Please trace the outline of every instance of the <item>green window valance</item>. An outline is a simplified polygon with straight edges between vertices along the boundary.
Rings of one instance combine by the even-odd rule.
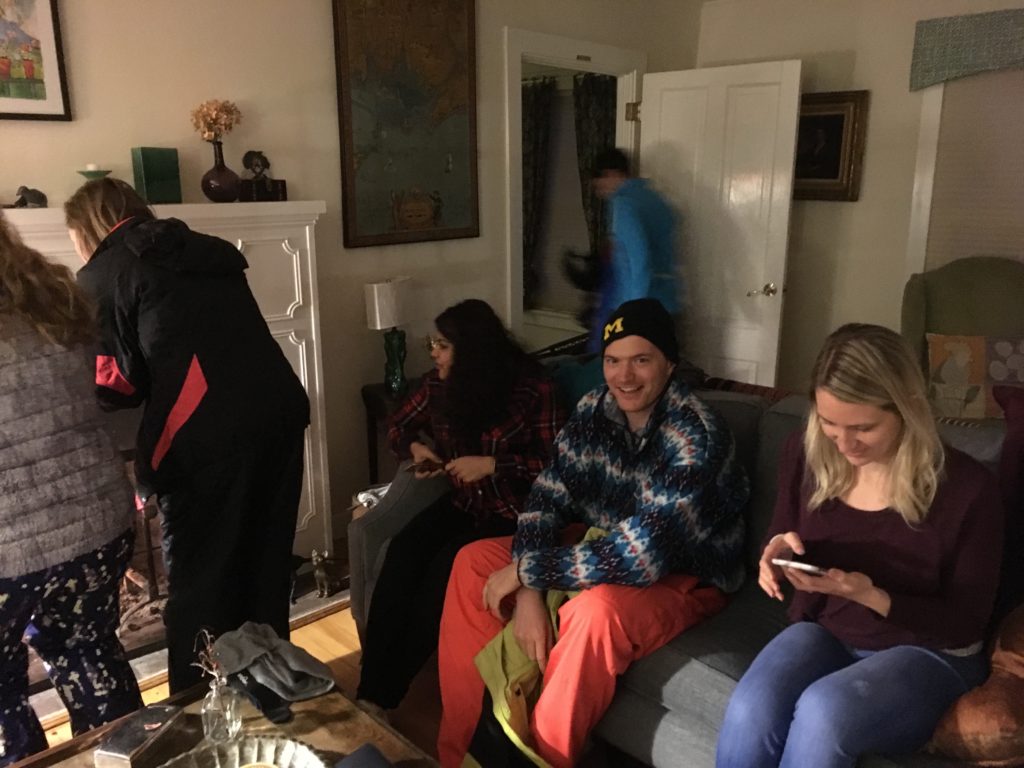
[[[918,90],[938,83],[987,71],[1011,68],[1024,68],[1024,9],[1009,10],[925,20],[917,22],[910,78],[910,91]]]

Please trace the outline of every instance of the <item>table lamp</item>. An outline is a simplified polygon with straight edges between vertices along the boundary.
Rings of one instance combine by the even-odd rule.
[[[396,395],[404,392],[407,385],[403,369],[406,353],[405,332],[397,327],[403,322],[403,309],[404,287],[408,278],[401,277],[364,285],[364,290],[368,328],[376,330],[385,330],[384,338],[386,359],[385,366],[385,387],[390,394]]]

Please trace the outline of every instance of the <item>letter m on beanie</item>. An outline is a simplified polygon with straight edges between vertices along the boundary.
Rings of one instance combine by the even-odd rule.
[[[623,317],[618,317],[610,323],[606,324],[604,328],[603,340],[607,341],[612,333],[623,333]]]

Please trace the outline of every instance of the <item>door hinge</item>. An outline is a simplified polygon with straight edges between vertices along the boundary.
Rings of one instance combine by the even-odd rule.
[[[640,120],[640,110],[641,102],[627,102],[625,106],[625,117],[626,121],[631,121],[635,122]]]

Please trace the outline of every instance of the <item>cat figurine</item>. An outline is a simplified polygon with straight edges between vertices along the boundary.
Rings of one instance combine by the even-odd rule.
[[[328,554],[326,551],[321,553],[313,549],[311,556],[311,560],[314,570],[314,577],[317,588],[317,597],[323,598],[328,597],[333,593],[333,584],[327,569]]]

